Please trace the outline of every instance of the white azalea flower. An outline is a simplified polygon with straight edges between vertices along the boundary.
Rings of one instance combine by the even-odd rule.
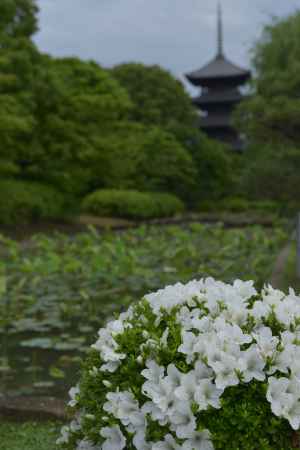
[[[294,321],[296,317],[300,315],[300,307],[295,301],[292,297],[285,297],[275,308],[275,313],[277,318],[279,322],[283,323],[286,326],[290,326]]]
[[[162,411],[158,406],[151,401],[147,401],[142,407],[142,412],[144,415],[149,414],[153,420],[158,421],[159,424],[163,426],[166,425],[167,421],[167,414]]]
[[[283,377],[278,379],[274,377],[270,377],[268,380],[267,400],[270,402],[272,411],[276,416],[282,416],[286,410],[292,406],[294,402],[292,394],[286,393],[289,386],[289,379]]]
[[[181,325],[183,330],[190,331],[193,327],[191,314],[190,310],[187,306],[183,306],[177,313],[176,318],[176,322],[180,324]]]
[[[191,410],[189,402],[182,402],[174,407],[172,411],[169,412],[169,420],[171,424],[171,430],[176,432],[176,436],[181,439],[188,438],[192,435],[196,428],[196,421],[194,416]]]
[[[104,411],[108,412],[121,421],[124,426],[130,426],[130,430],[137,430],[145,426],[145,418],[139,407],[138,401],[135,398],[132,393],[127,391],[121,392],[111,392],[107,393],[106,397],[108,401],[103,405]]]
[[[181,400],[192,402],[194,401],[194,399],[196,388],[196,378],[195,371],[190,371],[189,373],[185,374],[182,375],[181,379],[181,383],[179,387],[175,389],[174,393],[177,398]]]
[[[169,364],[167,368],[167,374],[168,374],[166,378],[167,380],[172,386],[174,390],[181,385],[181,382],[183,374],[178,370],[174,364]]]
[[[182,283],[178,283],[173,286],[169,286],[154,293],[145,295],[145,298],[149,303],[152,308],[154,313],[158,316],[161,308],[163,307],[165,310],[169,310],[173,308],[178,305],[185,303],[185,287]]]
[[[191,324],[192,328],[197,330],[202,333],[204,333],[210,331],[212,326],[212,319],[206,316],[199,318],[201,317],[193,316],[191,320]]]
[[[274,373],[275,371],[279,371],[287,374],[289,371],[289,369],[295,359],[296,355],[296,348],[293,344],[291,344],[286,345],[282,351],[277,351],[272,361],[272,365],[270,371],[270,373]]]
[[[133,445],[134,445],[136,449],[143,450],[151,450],[153,447],[151,442],[147,442],[146,439],[145,429],[141,429],[134,435],[133,440]]]
[[[106,326],[106,328],[111,334],[113,336],[120,334],[122,334],[124,331],[124,324],[122,320],[116,320],[109,322]],[[131,325],[127,324],[127,327]]]
[[[279,340],[278,338],[272,335],[272,330],[268,327],[261,327],[259,328],[253,332],[253,336],[257,343],[259,351],[261,355],[266,361],[267,357],[272,358],[275,353]]]
[[[285,294],[281,291],[277,289],[275,289],[270,285],[266,285],[262,291],[262,295],[263,301],[265,301],[268,305],[277,307],[275,306],[279,305],[282,300],[285,296]]]
[[[120,361],[112,361],[105,364],[104,364],[100,367],[100,371],[103,372],[108,372],[113,373],[117,370],[120,365]]]
[[[157,385],[164,375],[164,368],[160,366],[153,360],[147,360],[146,365],[147,369],[145,369],[141,372],[144,377],[151,382],[156,383]]]
[[[285,411],[284,416],[289,422],[291,426],[294,430],[299,430],[300,426],[300,400],[293,402],[293,404]]]
[[[246,344],[252,342],[252,338],[249,334],[244,334],[241,328],[237,324],[232,325],[226,322],[226,320],[222,317],[220,317],[215,320],[214,326],[217,332],[220,341],[232,341],[237,344],[240,345]]]
[[[182,344],[179,346],[178,351],[186,355],[186,359],[188,363],[192,362],[194,358],[194,347],[197,341],[198,341],[197,337],[194,333],[190,332],[183,331],[182,334]]]
[[[182,450],[214,450],[214,447],[210,439],[210,434],[208,430],[206,430],[199,432],[195,432],[191,437],[191,438],[187,440],[183,443]]]
[[[148,381],[143,384],[142,389],[143,394],[150,398],[157,407],[165,414],[169,407],[170,409],[170,405],[173,405],[175,399],[174,396],[174,389],[172,383],[168,380],[168,376],[164,378],[159,380],[158,384]]]
[[[263,370],[265,366],[265,362],[260,354],[256,345],[253,345],[241,354],[242,355],[239,361],[239,369],[243,375],[243,381],[247,383],[254,379],[262,382],[265,378],[265,374]]]
[[[126,440],[121,431],[119,426],[115,426],[111,427],[105,427],[101,429],[100,433],[103,438],[106,438],[106,440],[102,445],[102,450],[123,450],[126,446]]]
[[[237,361],[234,357],[230,355],[222,354],[222,358],[221,362],[216,362],[211,365],[216,375],[215,383],[218,389],[225,389],[226,387],[238,385],[239,381],[236,370],[237,366]]]
[[[153,444],[152,449],[153,450],[181,450],[182,448],[182,446],[178,444],[174,438],[171,434],[167,434],[165,437],[164,441],[160,441]]]
[[[81,415],[77,415],[74,420],[72,420],[69,426],[71,432],[77,432],[81,430],[82,420],[82,419]]]
[[[250,314],[254,317],[256,321],[258,321],[266,317],[268,317],[272,310],[271,309],[271,305],[268,304],[262,301],[259,300],[255,302],[252,309],[251,310]]]
[[[237,292],[243,300],[247,300],[251,298],[253,296],[257,295],[257,291],[254,287],[254,281],[250,280],[251,281],[234,280],[233,287]]]
[[[226,321],[232,324],[235,324],[241,327],[247,322],[249,311],[245,305],[245,304],[238,302],[234,303],[233,301],[232,303],[227,305],[226,309],[222,311],[222,315]]]
[[[63,426],[60,431],[61,435],[60,436],[56,441],[56,443],[57,445],[66,444],[69,442],[70,436],[70,427],[68,426]]]
[[[203,379],[205,380],[200,381],[196,388],[195,397],[194,395],[195,400],[198,405],[200,410],[206,410],[208,406],[212,406],[214,408],[218,409],[221,407],[220,402],[220,398],[223,393],[223,389],[218,389],[214,383],[207,379]]]
[[[196,382],[198,383],[202,381],[200,380],[208,380],[212,379],[213,375],[213,373],[212,369],[200,361],[197,361],[195,364],[195,374]]]
[[[80,394],[80,390],[79,385],[75,385],[77,386],[71,388],[69,391],[69,395],[71,399],[68,403],[69,406],[74,407],[77,405],[78,401],[78,395]]]
[[[100,450],[103,448],[100,445],[96,446],[88,440],[86,439],[80,440],[82,441],[77,442],[77,445],[76,450]]]

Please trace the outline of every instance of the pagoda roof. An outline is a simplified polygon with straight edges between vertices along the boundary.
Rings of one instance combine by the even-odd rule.
[[[207,81],[226,79],[236,79],[242,82],[247,80],[251,75],[250,71],[246,69],[240,67],[233,63],[221,54],[218,54],[215,58],[202,68],[186,75],[187,79],[193,84],[197,86],[201,85],[205,85]]]
[[[212,90],[197,97],[193,99],[193,103],[197,105],[203,105],[223,103],[236,103],[240,102],[243,97],[241,93],[236,89],[232,89],[230,90]]]

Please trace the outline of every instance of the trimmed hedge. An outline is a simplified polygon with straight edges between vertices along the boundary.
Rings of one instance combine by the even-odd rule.
[[[162,193],[148,193],[131,190],[99,190],[89,195],[82,201],[82,211],[99,216],[104,216],[133,219],[148,219],[166,217],[171,217],[184,211],[184,204],[174,195]]]
[[[14,180],[14,179],[0,180],[0,224],[6,225],[23,224],[38,221],[44,219],[56,219],[61,218],[64,214],[64,210],[65,200],[63,195],[50,186],[35,182]]]
[[[229,197],[218,202],[206,201],[201,203],[199,210],[202,212],[221,212],[242,213],[249,212],[268,213],[272,213],[277,214],[280,210],[280,206],[277,202],[271,201],[251,201],[244,198],[238,197]]]

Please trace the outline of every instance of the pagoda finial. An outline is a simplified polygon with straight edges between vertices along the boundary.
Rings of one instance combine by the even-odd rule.
[[[222,13],[222,9],[221,4],[222,3],[218,2],[218,26],[218,40],[217,44],[218,44],[217,56],[218,58],[222,58],[224,56],[223,45],[223,30]]]

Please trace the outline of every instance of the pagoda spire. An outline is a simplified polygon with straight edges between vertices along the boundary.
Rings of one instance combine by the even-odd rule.
[[[218,2],[217,13],[217,23],[218,27],[217,40],[217,56],[218,58],[222,58],[224,57],[223,40],[223,28],[222,13],[222,9],[221,4],[222,3]]]

